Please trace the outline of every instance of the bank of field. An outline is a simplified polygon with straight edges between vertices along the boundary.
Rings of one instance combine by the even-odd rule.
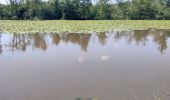
[[[111,31],[123,31],[139,29],[148,29],[152,28],[161,29],[170,29],[170,20],[84,20],[80,21],[76,20],[53,20],[39,21],[35,21],[17,20],[0,20],[0,30],[1,32],[20,33],[33,33],[40,32],[55,33],[70,32],[85,33]]]

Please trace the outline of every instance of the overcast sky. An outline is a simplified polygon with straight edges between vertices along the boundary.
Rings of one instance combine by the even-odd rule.
[[[5,4],[6,2],[6,0],[0,0],[0,4],[1,3]],[[116,0],[111,0],[114,2]],[[7,1],[8,1],[9,0],[7,0]]]
[[[0,3],[5,3],[6,0],[0,0]]]

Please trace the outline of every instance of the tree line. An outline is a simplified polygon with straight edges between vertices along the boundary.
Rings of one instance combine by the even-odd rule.
[[[74,20],[96,20],[115,19],[170,19],[170,0],[116,0],[116,3],[113,3],[112,0],[50,0],[46,1],[42,0],[8,0],[7,4],[0,4],[0,19],[21,20],[37,20],[35,19],[44,20],[57,20],[61,19]]]

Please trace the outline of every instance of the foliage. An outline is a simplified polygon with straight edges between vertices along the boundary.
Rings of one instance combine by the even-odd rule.
[[[0,19],[21,19],[19,20],[28,19],[35,19],[50,20],[59,19],[78,20],[97,19],[101,20],[106,19],[170,19],[170,0],[115,0],[118,2],[116,3],[112,3],[112,0],[47,0],[49,1],[43,0],[9,0],[7,5],[0,4]]]
[[[115,31],[122,31],[133,30],[140,29],[138,30],[149,29],[169,29],[170,25],[170,21],[160,20],[144,20],[146,21],[140,20],[101,20],[95,21],[97,20],[91,20],[75,21],[59,20],[53,21],[55,20],[49,21],[51,20],[41,21],[27,21],[23,20],[19,21],[13,20],[0,20],[0,31],[4,32],[17,33],[34,33],[39,32],[56,33],[56,32],[59,33],[65,32],[76,33],[96,32]]]

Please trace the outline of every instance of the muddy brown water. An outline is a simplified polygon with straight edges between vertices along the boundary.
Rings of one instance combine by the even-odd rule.
[[[170,84],[170,30],[137,30],[139,31],[119,32],[110,32],[94,34],[75,34],[77,33],[51,34],[40,33],[32,35],[31,34],[19,35],[14,35],[7,33],[1,33],[0,36],[0,100],[152,100],[153,96],[158,94],[160,92],[162,97],[169,100]]]

